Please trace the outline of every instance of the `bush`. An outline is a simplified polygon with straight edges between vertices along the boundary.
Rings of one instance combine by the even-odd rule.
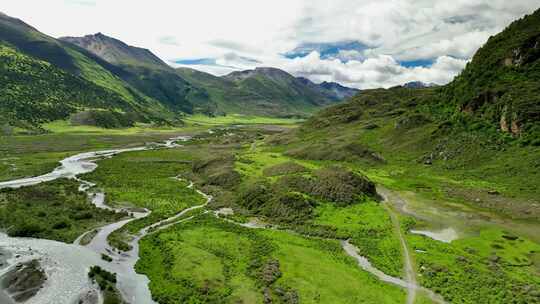
[[[120,128],[131,127],[135,124],[134,120],[133,115],[121,113],[116,111],[94,110],[87,110],[89,111],[80,112],[72,115],[70,118],[71,123],[75,125],[89,125],[101,127],[106,128]]]
[[[316,180],[312,185],[311,194],[322,198],[328,201],[337,203],[339,205],[349,205],[357,202],[360,196],[364,195],[375,196],[376,192],[375,184],[364,176],[343,168],[334,166],[335,167],[324,168],[315,172]]]
[[[44,226],[38,222],[27,219],[26,220],[22,219],[20,219],[24,221],[20,224],[15,226],[11,229],[8,230],[8,235],[12,237],[36,237],[41,233],[46,230]]]
[[[357,202],[365,195],[374,197],[377,195],[376,191],[375,184],[364,176],[341,167],[333,166],[315,171],[314,177],[310,178],[299,176],[285,176],[279,179],[274,186],[277,191],[295,191],[307,194],[336,204],[342,206],[353,204]]]
[[[309,169],[295,162],[291,161],[275,165],[264,169],[263,174],[266,176],[275,176],[292,174],[305,173],[309,172]]]
[[[51,227],[54,229],[65,229],[70,227],[71,225],[68,220],[61,220],[57,222]]]

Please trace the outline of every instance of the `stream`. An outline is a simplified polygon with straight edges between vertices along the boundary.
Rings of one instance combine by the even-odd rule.
[[[79,243],[86,233],[81,236],[72,244],[68,244],[50,240],[27,238],[14,238],[0,232],[0,247],[3,255],[9,255],[5,262],[7,266],[0,270],[0,277],[17,265],[36,259],[40,260],[40,265],[47,275],[47,279],[44,286],[36,295],[25,302],[29,304],[70,303],[78,303],[87,295],[93,293],[98,295],[94,300],[87,303],[101,303],[103,299],[99,295],[98,289],[89,281],[88,272],[90,267],[96,265],[106,270],[117,274],[117,286],[122,296],[127,302],[140,304],[153,303],[148,285],[149,281],[147,277],[136,273],[134,267],[138,259],[138,241],[148,233],[169,226],[157,227],[166,222],[174,224],[176,220],[192,210],[204,207],[206,204],[187,209],[170,218],[142,229],[138,235],[130,243],[132,250],[120,253],[112,249],[106,240],[109,234],[134,220],[148,216],[151,211],[129,212],[134,216],[100,228],[89,244],[83,246]],[[122,209],[115,209],[105,205],[105,194],[101,192],[95,193],[88,192],[95,184],[76,178],[79,175],[91,172],[98,167],[95,161],[126,152],[149,150],[157,147],[172,148],[181,146],[176,142],[189,140],[190,137],[180,136],[168,140],[164,143],[155,143],[142,147],[109,150],[93,152],[86,152],[71,156],[61,161],[59,166],[51,172],[40,176],[0,182],[0,188],[18,188],[55,180],[61,178],[70,178],[75,179],[81,183],[79,190],[87,193],[95,207],[118,211],[126,211]],[[0,293],[1,303],[9,304],[14,303],[2,289]],[[105,253],[113,258],[112,262],[107,262],[101,259],[101,253]],[[206,197],[208,203],[212,198],[199,192]]]
[[[19,264],[38,259],[47,276],[44,287],[36,295],[24,303],[31,304],[66,303],[101,304],[103,300],[97,288],[88,277],[90,267],[96,265],[106,270],[117,274],[117,286],[124,300],[133,304],[154,304],[148,285],[150,280],[145,276],[135,272],[135,265],[139,258],[139,240],[147,235],[181,222],[189,220],[194,217],[183,218],[188,212],[205,207],[213,198],[198,190],[195,190],[207,200],[204,204],[188,208],[170,218],[160,221],[142,229],[129,243],[133,248],[127,252],[118,252],[108,244],[107,239],[110,234],[132,221],[149,216],[150,210],[131,211],[119,208],[112,208],[105,204],[105,194],[101,192],[89,192],[96,184],[79,179],[79,175],[91,172],[98,167],[96,161],[126,152],[150,150],[157,147],[170,148],[181,147],[177,142],[191,139],[183,136],[169,139],[164,143],[155,143],[142,147],[81,153],[62,160],[61,165],[49,173],[35,177],[19,179],[0,183],[0,188],[18,188],[55,180],[61,178],[72,178],[80,182],[79,190],[87,193],[90,200],[96,207],[120,212],[129,211],[132,217],[101,227],[87,245],[81,245],[81,241],[89,231],[78,237],[72,245],[50,240],[27,238],[14,238],[0,232],[0,253],[6,258],[0,271],[0,278],[8,271]],[[402,279],[389,276],[373,266],[366,258],[358,254],[358,249],[347,241],[342,241],[342,246],[345,252],[356,260],[362,269],[372,274],[380,280],[410,290],[422,290],[438,303],[444,303],[432,292]],[[273,229],[254,221],[240,226],[255,229]],[[4,291],[0,289],[0,302],[7,304],[14,303]],[[100,256],[105,253],[114,260],[106,263]],[[188,187],[193,188],[193,182]]]

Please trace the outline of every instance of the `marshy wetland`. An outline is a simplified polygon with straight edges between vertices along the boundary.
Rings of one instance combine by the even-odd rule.
[[[138,139],[118,150],[110,149],[103,152],[87,152],[66,158],[49,174],[38,166],[33,170],[44,177],[1,182],[2,219],[7,234],[2,235],[2,249],[11,255],[2,273],[29,261],[36,261],[48,279],[28,303],[47,303],[52,297],[67,303],[79,300],[91,303],[184,303],[189,301],[247,303],[269,302],[288,303],[431,303],[467,302],[482,297],[497,299],[518,298],[529,304],[537,300],[539,246],[531,231],[538,224],[511,220],[487,211],[479,213],[464,205],[436,196],[392,186],[396,182],[409,183],[384,174],[385,166],[363,169],[353,163],[295,158],[272,142],[289,128],[250,126],[203,127],[183,136],[168,133],[166,144],[151,144],[165,139],[163,133],[137,147]],[[103,291],[98,282],[87,275],[93,265],[116,278]],[[496,284],[505,292],[491,296],[487,284]],[[9,222],[13,213],[26,214],[19,220]]]

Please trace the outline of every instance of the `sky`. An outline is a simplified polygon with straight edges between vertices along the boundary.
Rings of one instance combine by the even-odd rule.
[[[281,68],[296,76],[306,77],[315,82],[332,81],[361,89],[389,87],[412,81],[440,84],[448,83],[462,70],[478,48],[513,21],[540,7],[538,0],[277,0],[154,0],[150,1],[134,0],[1,0],[0,11],[22,20],[53,37],[80,36],[100,32],[135,46],[147,48],[171,65],[189,67],[222,76],[233,71],[265,66]]]

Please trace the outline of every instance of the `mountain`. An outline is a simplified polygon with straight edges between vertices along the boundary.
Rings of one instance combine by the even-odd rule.
[[[288,155],[307,159],[341,161],[359,161],[376,167],[387,162],[410,168],[428,166],[440,173],[451,174],[455,180],[478,178],[496,184],[501,184],[511,195],[535,202],[539,196],[540,160],[540,9],[532,14],[514,22],[501,33],[493,37],[478,51],[462,73],[446,86],[414,89],[400,86],[389,89],[364,90],[346,102],[324,109],[305,122],[300,128],[273,140],[279,144],[284,144]],[[518,212],[520,217],[531,218],[530,205],[517,203],[501,212]]]
[[[105,35],[101,33],[93,35],[89,35],[82,37],[64,37],[59,40],[82,48],[115,66],[116,68],[115,74],[127,83],[146,95],[160,102],[172,111],[192,113],[212,103],[205,91],[192,85],[176,73],[173,68],[168,65],[147,49],[127,45],[123,42],[114,38]]]
[[[282,70],[274,68],[257,68],[253,70],[240,71],[229,74],[222,77],[218,77],[202,72],[187,68],[179,68],[175,70],[185,79],[197,86],[205,89],[216,103],[220,112],[226,112],[265,115],[287,117],[305,117],[307,113],[311,113],[322,107],[336,103],[358,91],[356,90],[334,85],[325,84],[326,88],[316,84],[305,78],[297,78]]]
[[[402,85],[402,87],[407,88],[413,89],[417,89],[433,87],[437,86],[436,84],[430,83],[426,83],[419,81],[411,81],[413,82],[409,82]]]
[[[87,35],[83,37],[61,37],[60,40],[75,44],[89,51],[110,63],[115,64],[122,64],[145,65],[167,68],[169,66],[147,49],[130,46],[119,40],[100,33],[93,35]]]
[[[335,101],[341,101],[349,98],[355,95],[360,92],[360,90],[343,86],[335,82],[323,82],[319,84],[315,84],[310,80],[306,78],[302,77],[298,77],[298,79],[304,82],[304,83],[328,98]]]
[[[8,46],[0,44],[0,77],[2,85],[0,87],[0,119],[5,123],[25,127],[24,122],[31,126],[44,122],[57,119],[63,119],[72,114],[90,108],[110,111],[110,118],[114,120],[123,116],[117,110],[134,114],[139,112],[134,106],[124,100],[120,95],[81,78],[68,73],[48,63],[23,54]],[[111,126],[126,126],[126,124],[112,123]],[[131,120],[127,125],[132,124]]]
[[[473,117],[488,121],[496,126],[503,132],[522,137],[528,137],[532,134],[540,135],[540,127],[538,123],[540,119],[540,9],[532,14],[514,22],[501,33],[490,38],[484,46],[480,48],[466,68],[452,83],[445,87],[444,91],[446,99],[458,107],[460,111]]]
[[[162,105],[142,94],[115,75],[116,69],[113,65],[82,49],[55,39],[42,33],[20,20],[0,13],[0,45],[2,45],[2,67],[0,74],[3,78],[1,90],[5,93],[2,98],[10,100],[0,104],[0,111],[3,116],[7,116],[13,125],[35,125],[41,122],[59,118],[59,113],[64,119],[75,112],[96,108],[114,113],[118,110],[132,112],[141,121],[162,121],[168,114]],[[25,114],[21,111],[32,112]]]
[[[236,113],[278,116],[304,116],[318,107],[342,100],[346,96],[352,95],[355,90],[342,87],[336,84],[329,88],[319,87],[315,85],[303,85],[301,80],[281,70],[270,68],[259,68],[252,71],[235,72],[223,77],[217,77],[201,72],[188,69],[173,69],[148,50],[128,45],[116,39],[98,33],[81,37],[65,37],[60,39],[83,48],[119,68],[122,72],[116,74],[131,85],[147,95],[160,101],[173,110],[178,110],[189,113],[200,112],[212,115],[228,113]]]
[[[294,106],[306,107],[307,108],[327,105],[331,103],[328,99],[317,91],[306,85],[303,81],[280,69],[263,67],[250,70],[234,72],[224,77],[225,79],[236,83],[236,85],[261,94],[269,100],[275,103],[280,103],[284,106],[294,103]]]
[[[11,98],[0,105],[1,118],[9,117],[9,124],[36,125],[52,119],[66,119],[78,112],[90,111],[93,116],[107,112],[108,117],[117,122],[119,113],[137,121],[156,122],[172,121],[184,113],[203,113],[211,115],[233,113],[288,117],[304,117],[320,108],[334,103],[353,92],[336,85],[325,87],[306,82],[278,69],[264,68],[218,77],[194,70],[172,68],[147,49],[131,46],[117,39],[99,33],[82,37],[67,37],[56,39],[46,35],[21,20],[0,13],[0,42],[4,61],[0,73],[4,80],[0,89],[5,93],[3,99]],[[36,112],[29,115],[22,112],[18,103],[28,105],[33,102],[26,110]],[[18,59],[25,68],[17,69]],[[50,97],[35,98],[35,93]],[[103,121],[94,117],[90,121]],[[39,70],[41,66],[47,66],[45,70]]]

